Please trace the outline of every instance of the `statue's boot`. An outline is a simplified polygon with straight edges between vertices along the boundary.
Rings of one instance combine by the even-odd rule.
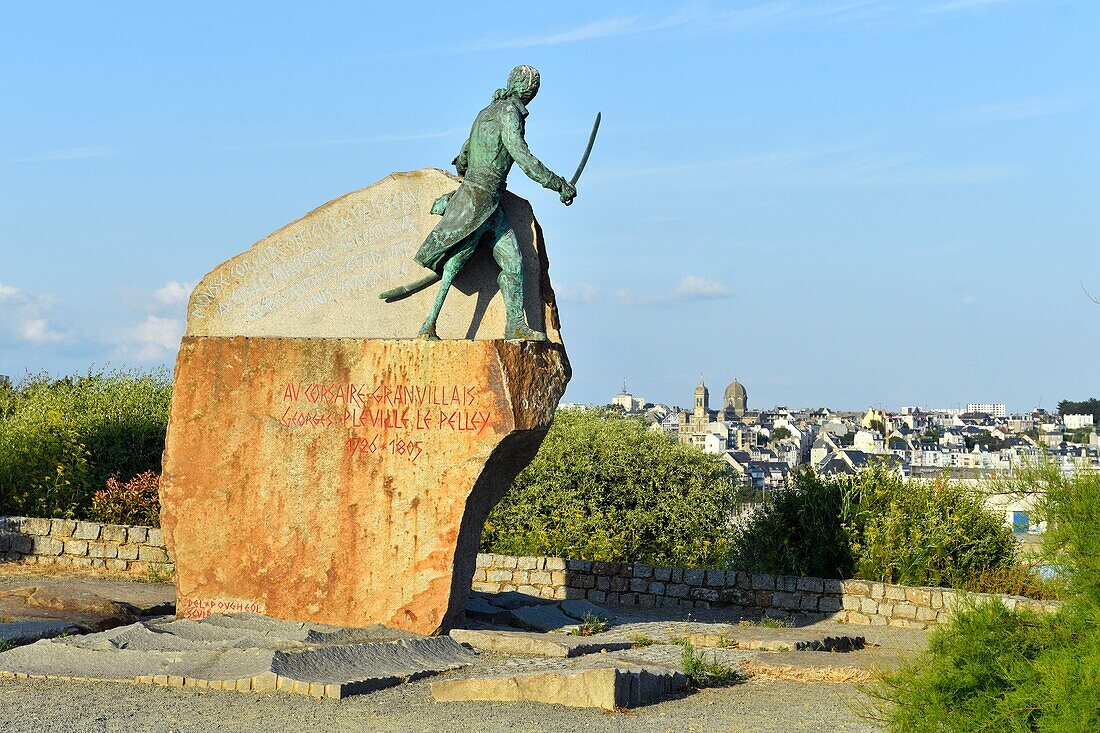
[[[510,340],[519,340],[548,341],[547,335],[543,332],[532,329],[525,322],[521,321],[517,323],[509,319],[505,328],[505,339]]]
[[[544,332],[533,329],[527,324],[523,309],[522,282],[519,276],[503,272],[498,277],[498,282],[503,298],[507,316],[504,338],[508,340],[520,340],[547,341],[548,339]]]

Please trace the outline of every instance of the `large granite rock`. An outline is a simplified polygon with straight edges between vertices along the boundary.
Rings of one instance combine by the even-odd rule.
[[[329,203],[215,269],[197,287],[190,300],[187,332],[178,355],[161,490],[163,529],[176,564],[178,615],[197,619],[214,612],[248,611],[284,619],[352,626],[380,623],[421,633],[444,632],[460,619],[469,590],[484,517],[541,444],[569,375],[538,229],[527,203],[509,195],[505,203],[520,238],[528,275],[527,310],[532,327],[546,327],[549,342],[501,341],[504,315],[493,261],[482,252],[463,272],[465,293],[452,291],[438,325],[443,342],[413,340],[436,288],[395,304],[382,303],[377,293],[422,274],[410,257],[436,219],[427,213],[435,197],[455,187],[455,180],[438,170],[392,175],[378,184]]]
[[[435,198],[456,188],[459,179],[436,168],[393,174],[371,186],[333,200],[261,240],[209,273],[196,287],[189,301],[186,336],[229,336],[367,338],[414,338],[436,294],[435,286],[392,304],[379,300],[379,293],[429,273],[411,258],[440,217],[429,213]],[[456,278],[436,328],[442,339],[500,339],[506,316],[496,279],[498,271],[488,247],[482,247]],[[505,192],[501,203],[515,230],[523,258],[526,314],[530,327],[546,331],[551,340],[560,344],[556,307],[549,282],[542,233],[527,201]]]

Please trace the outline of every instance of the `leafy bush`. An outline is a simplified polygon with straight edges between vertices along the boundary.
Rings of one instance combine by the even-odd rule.
[[[822,478],[810,471],[803,470],[792,474],[789,487],[773,494],[773,499],[734,531],[729,562],[733,568],[776,574],[836,578],[851,578],[855,565],[849,527],[845,524],[848,481]]]
[[[0,514],[64,517],[82,515],[90,508],[92,497],[112,476],[131,477],[148,470],[160,470],[172,386],[167,373],[99,372],[54,380],[45,375],[30,376],[13,389],[0,390]]]
[[[1046,562],[1060,569],[1077,595],[1055,614],[1041,614],[1009,609],[999,602],[974,605],[957,610],[950,624],[934,632],[928,652],[896,673],[883,675],[869,691],[876,697],[871,711],[896,733],[939,733],[943,731],[1032,731],[1038,733],[1089,733],[1100,730],[1100,550],[1100,531],[1095,522],[1100,513],[1100,475],[1088,472],[1068,479],[1049,466],[1024,471],[1013,483],[1018,491],[1040,495],[1040,516],[1049,523],[1043,545]]]
[[[1038,516],[1048,524],[1043,536],[1043,555],[1048,565],[1058,569],[1068,582],[1070,591],[1085,598],[1094,605],[1100,607],[1100,472],[1082,472],[1071,478],[1062,475],[1054,466],[1035,467],[1021,475],[1016,491],[1039,495]]]
[[[105,489],[97,492],[93,496],[89,518],[96,521],[112,524],[123,524],[159,527],[160,511],[159,492],[160,476],[152,471],[146,471],[123,483],[113,477],[107,480]]]
[[[856,577],[898,584],[966,587],[981,578],[988,584],[996,578],[1013,576],[1018,585],[1025,579],[1018,572],[1017,546],[1010,530],[1002,524],[1000,516],[984,507],[981,496],[952,481],[904,481],[886,466],[875,466],[852,476],[818,477],[807,469],[793,474],[790,486],[734,532],[731,567],[761,572],[834,578]]]
[[[856,494],[850,507],[857,575],[862,578],[905,585],[962,587],[980,575],[995,569],[1003,571],[1017,565],[1017,545],[1010,529],[1005,526],[1000,515],[986,508],[981,495],[969,490],[960,483],[943,480],[904,482],[896,473],[875,469],[858,476],[851,484]]]
[[[737,489],[720,460],[695,449],[675,444],[662,433],[650,432],[640,420],[574,411],[560,411],[535,459],[518,477],[506,495],[490,514],[482,536],[483,551],[521,555],[551,555],[603,561],[639,561],[644,563],[701,567],[720,565],[728,553],[728,524],[737,499]]]

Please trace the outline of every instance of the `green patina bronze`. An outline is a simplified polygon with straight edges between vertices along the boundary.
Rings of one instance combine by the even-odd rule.
[[[574,185],[582,170],[596,132],[595,126],[584,158],[571,182],[551,171],[531,153],[524,139],[526,108],[539,89],[540,78],[536,68],[524,65],[512,69],[506,88],[497,90],[491,103],[477,115],[468,138],[453,163],[463,180],[456,191],[438,198],[431,212],[443,216],[414,256],[415,261],[433,272],[412,283],[380,294],[387,302],[401,299],[439,280],[440,286],[433,307],[419,332],[419,338],[437,339],[436,323],[452,281],[483,241],[492,242],[493,257],[501,268],[498,280],[506,311],[505,339],[545,340],[547,335],[527,325],[523,309],[522,259],[515,233],[499,202],[512,166],[516,162],[527,176],[547,188],[558,192],[563,203],[569,206],[578,193]]]

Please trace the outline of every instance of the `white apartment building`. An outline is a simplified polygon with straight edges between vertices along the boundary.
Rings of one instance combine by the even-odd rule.
[[[1083,428],[1088,428],[1094,426],[1094,416],[1091,414],[1068,414],[1064,416],[1064,425],[1067,430],[1077,430]]]
[[[967,412],[972,413],[983,413],[993,417],[1002,418],[1006,417],[1007,412],[1005,403],[968,403]]]

